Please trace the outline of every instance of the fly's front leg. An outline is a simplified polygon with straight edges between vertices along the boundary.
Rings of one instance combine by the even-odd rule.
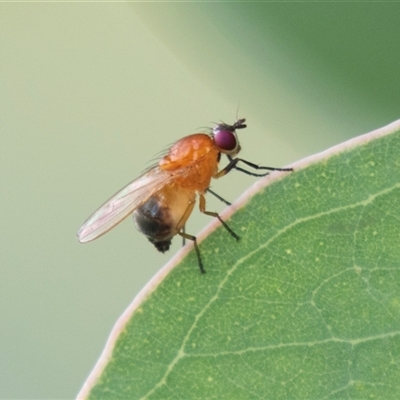
[[[241,162],[257,170],[281,171],[289,172],[294,170],[291,168],[277,168],[273,167],[261,166],[240,158],[233,159],[229,154],[227,156],[230,162],[227,166],[216,174],[215,178],[219,178],[227,174],[233,169],[235,169],[248,175],[257,177],[261,177],[265,176],[269,174],[269,172],[263,174],[259,174],[253,173],[237,166],[238,163]]]
[[[230,234],[233,237],[237,240],[239,240],[240,239],[238,235],[226,224],[218,214],[219,213],[211,212],[206,210],[206,202],[205,198],[203,194],[200,194],[200,200],[199,204],[200,210],[203,213],[210,216],[215,217],[219,220],[224,227]]]

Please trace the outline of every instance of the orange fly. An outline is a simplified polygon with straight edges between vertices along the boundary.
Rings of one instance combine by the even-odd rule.
[[[77,236],[81,243],[92,241],[107,232],[132,213],[136,227],[159,251],[164,252],[169,249],[172,238],[178,234],[184,238],[193,241],[201,273],[205,272],[200,253],[195,236],[187,234],[184,230],[185,224],[193,210],[197,194],[199,198],[199,207],[201,212],[212,217],[216,217],[233,237],[238,241],[239,238],[228,226],[217,213],[206,210],[205,192],[209,192],[229,205],[225,200],[209,189],[211,178],[218,179],[234,169],[253,176],[264,176],[269,173],[258,174],[248,171],[237,166],[239,162],[258,170],[265,170],[292,171],[292,168],[283,168],[263,167],[236,157],[241,148],[235,130],[246,128],[245,118],[237,120],[233,125],[222,123],[215,125],[210,134],[200,133],[187,136],[179,140],[171,147],[166,155],[152,168],[118,192],[89,217],[80,229]],[[217,170],[221,154],[225,154],[229,161],[228,165],[221,170]]]

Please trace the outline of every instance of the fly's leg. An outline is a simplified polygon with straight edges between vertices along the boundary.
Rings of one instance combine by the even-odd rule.
[[[209,188],[205,190],[213,195],[222,202],[229,206],[231,205],[231,203],[227,201],[216,193],[210,189]]]
[[[206,208],[206,202],[205,198],[203,194],[200,194],[200,201],[199,203],[200,211],[205,214],[210,216],[215,217],[219,220],[224,227],[230,234],[233,237],[237,240],[241,239],[240,238],[222,219],[218,214],[214,212],[206,211],[205,206]]]
[[[207,273],[206,272],[203,265],[200,253],[198,246],[196,237],[188,234],[183,231],[177,233],[183,238],[184,241],[186,239],[191,240],[193,241],[198,261],[198,265],[201,273],[203,274]]]
[[[182,237],[182,247],[185,246],[186,242],[186,238],[185,237],[181,235]],[[185,234],[185,225],[184,225],[181,232],[184,234]]]
[[[184,246],[186,242],[185,243],[186,236],[184,236],[185,234],[185,223],[190,215],[193,209],[195,202],[194,200],[189,202],[187,207],[180,220],[177,225],[178,227],[182,227],[178,233],[182,232],[183,233],[182,238],[182,246]]]
[[[241,162],[257,170],[282,171],[289,172],[294,170],[291,168],[280,168],[261,166],[240,158],[233,158],[229,155],[227,155],[230,162],[225,168],[218,172],[215,178],[219,178],[227,174],[233,169],[235,169],[248,175],[257,177],[261,177],[265,176],[269,174],[269,172],[263,174],[259,174],[253,173],[242,168],[237,166],[238,163]]]

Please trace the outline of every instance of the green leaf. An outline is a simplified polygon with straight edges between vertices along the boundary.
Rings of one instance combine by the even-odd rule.
[[[223,216],[241,239],[237,244],[221,226],[203,239],[200,248],[207,274],[200,275],[194,251],[183,250],[177,258],[184,258],[178,265],[170,264],[154,279],[120,319],[98,364],[78,397],[124,399],[212,398],[221,399],[265,398],[283,399],[340,398],[400,398],[400,121],[382,129],[360,137],[293,165],[294,173],[274,173],[260,181]],[[214,221],[211,230],[219,224]]]

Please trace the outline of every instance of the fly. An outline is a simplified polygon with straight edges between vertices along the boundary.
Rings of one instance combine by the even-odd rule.
[[[292,168],[279,168],[260,166],[237,157],[241,149],[235,130],[246,128],[245,119],[238,119],[233,125],[222,123],[215,125],[210,134],[202,133],[192,134],[181,139],[171,146],[167,154],[159,160],[158,164],[136,179],[118,192],[91,215],[82,226],[77,234],[79,242],[83,243],[91,241],[106,233],[132,213],[136,228],[161,252],[169,250],[172,238],[177,234],[186,239],[193,241],[201,274],[205,272],[196,237],[185,232],[184,227],[193,210],[197,195],[199,198],[199,208],[202,213],[217,218],[233,238],[239,241],[239,237],[217,213],[206,210],[206,202],[205,195],[207,191],[229,205],[224,199],[209,189],[211,178],[217,179],[223,177],[233,169],[255,177],[267,176],[269,172],[258,174],[239,167],[238,162],[256,170],[281,171],[292,171]],[[225,154],[230,162],[222,170],[217,169],[222,154]]]

